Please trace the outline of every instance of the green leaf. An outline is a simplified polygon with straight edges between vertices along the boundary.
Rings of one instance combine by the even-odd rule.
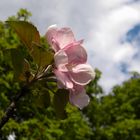
[[[32,50],[31,55],[32,56],[34,61],[38,64],[39,67],[44,67],[50,64],[51,64],[51,63],[53,60],[53,53],[42,47],[34,44],[34,49]]]
[[[31,75],[30,69],[30,65],[28,61],[25,59],[24,59],[23,63],[23,67],[22,71],[19,75],[19,80],[24,81],[28,81],[26,80],[31,81],[33,79],[33,75]]]
[[[47,89],[45,88],[41,89],[35,96],[34,94],[34,102],[38,108],[47,108],[50,104],[51,100],[50,102],[50,95]]]
[[[25,47],[26,45],[28,49],[32,49],[32,43],[40,44],[40,36],[38,31],[36,27],[30,23],[25,21],[7,21],[7,22],[15,31],[21,40],[25,45]]]
[[[50,102],[50,95],[48,91],[49,90],[43,89],[40,93],[37,99],[37,103],[38,107],[42,108],[43,107],[47,108],[50,104],[51,100]]]
[[[18,79],[20,74],[22,73],[24,61],[24,57],[22,51],[18,48],[14,49],[11,49],[11,55],[12,63],[14,71],[14,73],[16,80]]]
[[[66,118],[66,113],[65,108],[69,99],[69,91],[65,89],[58,89],[54,96],[53,102],[54,104],[54,109],[55,107],[57,117],[61,118],[62,119]]]

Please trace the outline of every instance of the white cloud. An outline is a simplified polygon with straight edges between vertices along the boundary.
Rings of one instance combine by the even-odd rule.
[[[103,74],[102,78],[100,82],[105,88],[107,92],[113,85],[120,83],[130,77],[129,76],[129,75],[122,72],[121,71],[120,66],[119,68],[120,63],[125,63],[130,67],[129,70],[131,70],[132,65],[130,65],[130,62],[135,65],[132,67],[136,66],[138,71],[138,66],[137,68],[136,64],[139,64],[134,62],[133,57],[137,50],[131,45],[133,44],[128,44],[127,42],[122,44],[121,40],[128,30],[132,28],[135,24],[140,23],[140,14],[139,5],[136,6],[135,4],[129,5],[122,2],[118,3],[118,5],[110,4],[109,5],[102,3],[101,8],[105,10],[104,14],[100,15],[100,16],[96,22],[96,27],[91,28],[90,37],[88,41],[89,52],[92,56],[93,53],[93,61],[91,58],[90,61],[91,63],[100,69],[103,73]],[[91,48],[90,47],[90,46],[95,46]]]
[[[60,26],[70,26],[74,31],[78,39],[84,38],[85,42],[84,44],[88,52],[89,56],[89,62],[95,67],[99,68],[103,73],[102,78],[100,82],[104,87],[105,91],[109,91],[112,86],[121,82],[129,77],[129,75],[122,72],[120,68],[120,64],[124,63],[128,65],[128,70],[140,70],[140,67],[138,66],[139,60],[132,58],[138,50],[134,48],[132,44],[128,44],[127,42],[121,42],[127,31],[132,28],[135,24],[140,23],[140,2],[135,3],[131,0],[96,0],[98,1],[92,0],[76,0],[78,1],[73,0],[69,1],[63,0],[51,0],[53,1],[45,0],[40,1],[36,0],[10,0],[12,1],[5,0],[1,0],[0,11],[0,19],[5,20],[7,16],[13,15],[17,12],[19,8],[26,8],[31,11],[33,15],[31,19],[39,29],[43,35],[45,34],[47,27],[52,24],[57,24]]]
[[[121,45],[120,45],[118,49],[117,49],[115,54],[114,52],[113,61],[116,63],[125,62],[129,63],[129,62],[131,59],[135,54],[137,50],[132,46],[130,44],[126,43]]]

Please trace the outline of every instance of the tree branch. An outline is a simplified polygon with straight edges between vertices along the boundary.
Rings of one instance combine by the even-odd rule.
[[[9,119],[13,116],[14,110],[16,107],[16,105],[19,100],[22,96],[26,95],[27,92],[29,92],[29,86],[25,85],[21,88],[20,92],[15,96],[15,97],[7,109],[6,108],[5,114],[2,118],[0,122],[0,129],[7,123]]]

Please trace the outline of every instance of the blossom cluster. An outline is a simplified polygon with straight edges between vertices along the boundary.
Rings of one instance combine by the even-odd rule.
[[[54,25],[49,27],[46,34],[46,38],[48,42],[54,51],[55,52],[54,56],[54,60],[55,66],[53,70],[54,73],[57,79],[58,88],[64,88],[69,90],[69,99],[70,103],[76,106],[81,109],[86,106],[87,106],[90,100],[89,97],[86,93],[85,87],[89,82],[95,78],[95,73],[92,67],[88,64],[87,63],[87,55],[86,50],[82,47],[83,40],[77,41],[76,40],[73,33],[71,29],[66,27],[64,28],[56,28],[58,27]]]

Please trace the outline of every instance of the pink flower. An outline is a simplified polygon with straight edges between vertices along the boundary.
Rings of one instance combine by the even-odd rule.
[[[59,29],[55,26],[51,26],[50,28],[49,26],[47,33],[46,32],[46,37],[49,43],[55,52],[54,59],[56,68],[54,70],[58,83],[58,87],[61,88],[65,88],[69,90],[69,99],[72,104],[80,108],[81,109],[86,106],[87,106],[89,102],[89,98],[85,91],[84,86],[88,84],[95,76],[95,73],[92,67],[88,64],[86,64],[87,60],[87,54],[85,50],[82,46],[83,40],[77,41],[75,40],[74,35],[70,28],[63,28]]]

